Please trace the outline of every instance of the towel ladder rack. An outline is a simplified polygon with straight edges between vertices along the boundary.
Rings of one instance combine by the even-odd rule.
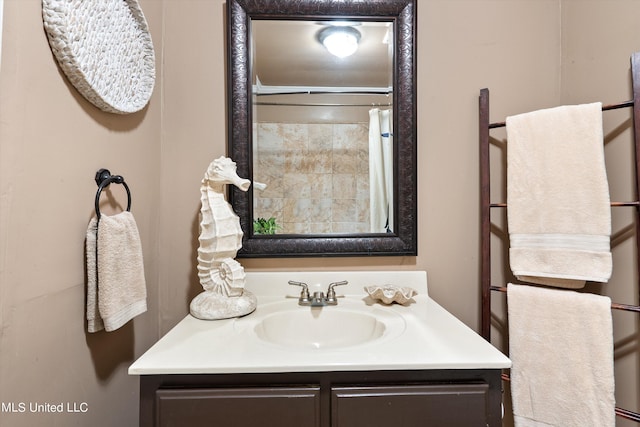
[[[632,305],[616,303],[612,302],[611,304],[611,308],[613,309],[625,311],[629,311],[636,312],[640,313],[640,306],[636,305]],[[491,286],[491,291],[495,291],[505,293],[507,292],[507,287]]]
[[[491,208],[507,208],[507,203],[491,203],[490,184],[490,130],[506,127],[506,121],[490,123],[489,114],[489,89],[480,89],[479,102],[479,134],[480,156],[480,193],[481,227],[480,246],[481,256],[480,265],[481,287],[481,335],[490,342],[491,336],[491,291],[506,293],[506,287],[491,285]],[[631,56],[631,69],[633,92],[633,100],[603,106],[602,110],[606,111],[633,107],[633,125],[635,165],[635,196],[637,200],[610,203],[612,207],[633,207],[635,212],[635,236],[637,253],[640,258],[640,86],[640,51]],[[640,414],[629,410],[616,407],[616,415],[620,417],[640,423]],[[640,306],[620,303],[611,303],[611,309],[640,313]],[[640,281],[640,261],[636,260],[638,272],[638,278]],[[508,374],[503,374],[503,380],[509,380]],[[640,293],[640,285],[638,291]]]

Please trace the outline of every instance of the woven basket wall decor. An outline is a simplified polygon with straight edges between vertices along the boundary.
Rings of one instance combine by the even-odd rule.
[[[44,28],[52,51],[60,67],[74,87],[88,100],[102,110],[113,113],[124,114],[139,111],[147,104],[152,94],[155,82],[155,56],[152,42],[146,21],[137,0],[42,0]]]

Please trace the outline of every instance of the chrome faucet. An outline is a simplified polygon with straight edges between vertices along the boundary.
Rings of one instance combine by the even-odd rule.
[[[293,281],[289,280],[288,283],[290,285],[301,286],[302,288],[298,302],[299,305],[311,305],[311,302],[308,289],[308,285],[306,283]]]
[[[335,286],[347,285],[348,281],[333,282],[329,284],[326,296],[322,291],[318,291],[314,292],[312,297],[311,297],[306,283],[293,281],[288,281],[288,284],[302,287],[302,289],[298,301],[298,305],[304,306],[319,307],[330,305],[336,305],[338,303],[335,291]]]

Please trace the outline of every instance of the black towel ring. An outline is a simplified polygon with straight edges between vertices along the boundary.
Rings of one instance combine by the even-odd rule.
[[[108,186],[112,183],[121,184],[125,187],[127,194],[127,207],[126,211],[130,211],[131,205],[131,195],[130,190],[123,177],[119,175],[112,175],[108,169],[101,169],[96,173],[95,180],[98,187],[95,199],[95,208],[97,219],[99,220],[101,215],[99,207],[99,203],[102,190]]]

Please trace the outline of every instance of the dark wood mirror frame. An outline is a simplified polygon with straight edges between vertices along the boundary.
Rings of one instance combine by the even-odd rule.
[[[393,233],[381,234],[339,234],[309,235],[305,234],[257,235],[253,234],[253,191],[243,192],[233,186],[229,186],[229,200],[234,210],[239,216],[244,235],[241,249],[236,256],[240,258],[345,256],[364,256],[417,255],[417,137],[416,92],[416,0],[295,0],[227,0],[227,50],[228,132],[229,136],[228,155],[236,162],[238,175],[252,179],[252,150],[251,23],[251,19],[310,20],[350,19],[393,22],[395,31],[393,92],[394,118],[394,204],[396,223]]]

